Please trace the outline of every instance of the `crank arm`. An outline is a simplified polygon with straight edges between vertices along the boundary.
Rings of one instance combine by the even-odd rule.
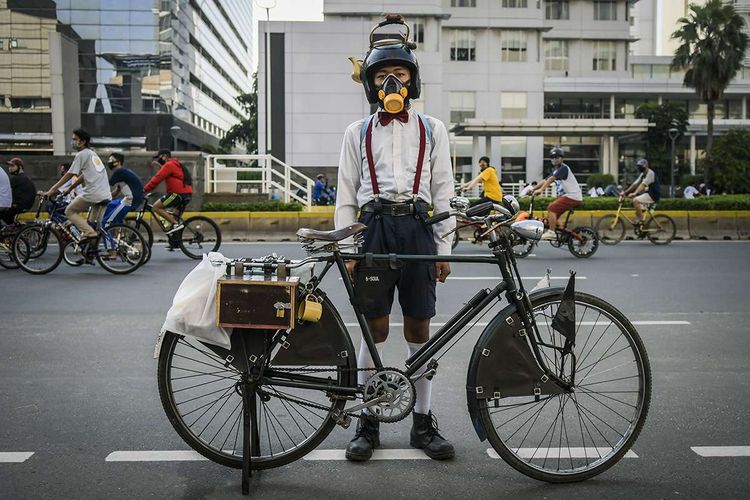
[[[347,413],[353,413],[369,407],[373,406],[386,400],[386,394],[366,402],[347,408],[344,411]]]

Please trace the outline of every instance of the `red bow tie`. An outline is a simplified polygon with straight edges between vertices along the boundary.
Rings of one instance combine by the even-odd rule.
[[[397,119],[403,123],[407,123],[409,117],[408,112],[404,110],[399,113],[395,114],[384,112],[379,112],[379,121],[382,126],[387,126],[392,120]]]

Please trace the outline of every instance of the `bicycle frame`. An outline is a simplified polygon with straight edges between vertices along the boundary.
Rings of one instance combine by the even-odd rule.
[[[142,221],[144,216],[146,212],[150,213],[152,218],[155,220],[163,232],[166,232],[169,228],[163,224],[161,216],[155,212],[152,205],[146,200],[144,200],[140,209],[136,213],[135,220]],[[182,220],[182,213],[184,213],[180,211],[172,212],[172,214],[180,223]]]

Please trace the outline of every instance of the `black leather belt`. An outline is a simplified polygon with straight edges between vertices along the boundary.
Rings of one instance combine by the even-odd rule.
[[[361,207],[361,212],[369,212],[378,213],[382,215],[395,216],[395,217],[412,215],[418,212],[420,208],[426,211],[426,204],[419,199],[415,206],[415,202],[391,203],[378,202],[372,201]]]

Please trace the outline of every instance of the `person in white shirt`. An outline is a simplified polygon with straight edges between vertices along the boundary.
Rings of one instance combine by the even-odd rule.
[[[9,177],[5,170],[0,167],[0,210],[11,209],[13,200],[12,195],[12,191]]]
[[[525,186],[519,193],[519,198],[529,196],[532,194],[538,184],[537,181],[533,181],[533,182]]]
[[[78,151],[70,168],[62,178],[46,192],[41,194],[49,198],[56,194],[61,186],[74,176],[79,177],[62,195],[66,195],[78,185],[83,185],[82,193],[73,200],[66,208],[65,214],[80,231],[83,236],[81,243],[85,240],[97,238],[97,233],[82,214],[92,207],[92,221],[98,221],[106,205],[111,199],[108,177],[104,164],[95,152],[89,148],[91,137],[85,130],[79,128],[73,131],[71,145]]]
[[[546,240],[557,240],[556,231],[559,219],[565,211],[570,210],[581,204],[583,199],[581,189],[572,171],[568,165],[564,163],[564,151],[559,147],[554,147],[550,152],[551,162],[555,169],[552,175],[545,180],[534,190],[534,195],[541,195],[548,186],[555,182],[559,182],[558,191],[561,192],[560,196],[548,206],[547,212],[548,228],[543,234],[541,239]]]
[[[431,226],[425,223],[429,204],[437,214],[449,210],[454,183],[451,166],[448,134],[445,125],[438,119],[420,114],[410,107],[410,101],[419,97],[420,85],[418,63],[411,44],[400,35],[393,34],[391,39],[372,43],[362,65],[361,79],[368,101],[379,106],[379,111],[373,115],[350,125],[345,132],[339,165],[335,218],[335,228],[342,228],[354,223],[359,209],[359,220],[367,225],[362,252],[380,253],[451,255],[451,238],[445,236],[456,225],[453,217]],[[399,290],[399,300],[404,316],[404,333],[410,356],[428,341],[430,320],[435,315],[436,281],[444,282],[450,273],[449,262],[405,262],[399,269],[369,267],[363,263],[355,268],[355,261],[348,261],[347,267],[354,282],[356,301],[366,319],[379,353],[389,333],[389,319],[395,288]],[[454,447],[440,435],[430,409],[431,380],[425,377],[415,382],[416,397],[410,441],[411,446],[424,450],[429,457],[440,460],[454,457]],[[356,433],[346,450],[347,460],[367,461],[379,444],[379,423],[375,415],[365,411],[360,418]],[[375,364],[363,339],[357,363],[360,369],[373,368]],[[364,383],[373,373],[361,370],[358,374],[359,383]],[[389,24],[404,24],[401,16],[388,16]],[[375,272],[381,272],[376,281],[368,278]]]
[[[688,185],[683,191],[683,197],[686,199],[693,199],[698,196],[702,196],[699,190],[693,185]]]

